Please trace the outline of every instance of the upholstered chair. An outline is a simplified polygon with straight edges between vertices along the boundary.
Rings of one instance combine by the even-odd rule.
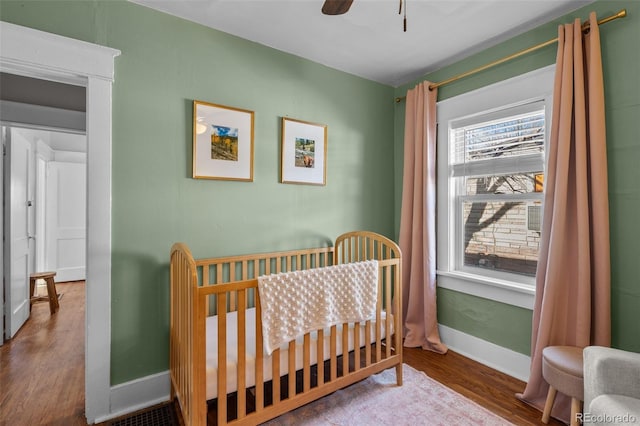
[[[591,346],[584,349],[584,396],[583,423],[590,426],[607,425],[640,425],[640,353],[629,352],[617,349],[595,346]]]

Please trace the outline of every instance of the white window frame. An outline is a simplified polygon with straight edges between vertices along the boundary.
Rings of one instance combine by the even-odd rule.
[[[535,291],[535,279],[521,275],[487,270],[481,275],[473,273],[474,268],[463,268],[456,264],[456,243],[454,227],[460,225],[460,219],[456,217],[454,180],[450,179],[451,171],[449,160],[450,149],[449,138],[451,123],[478,115],[484,116],[509,107],[523,105],[533,102],[543,102],[545,106],[545,153],[548,146],[548,138],[550,133],[555,64],[438,102],[437,107],[438,126],[437,177],[437,285],[441,287],[533,310]]]

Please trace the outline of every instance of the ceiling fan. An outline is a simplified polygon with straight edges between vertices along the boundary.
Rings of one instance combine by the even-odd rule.
[[[339,15],[343,14],[347,12],[351,6],[354,0],[325,0],[325,1],[322,7],[322,13],[326,15]]]
[[[346,13],[350,8],[354,0],[325,0],[321,10],[323,14],[328,15],[340,15]],[[403,23],[405,33],[407,30],[406,7],[406,4],[404,10],[404,16]],[[403,0],[399,0],[399,15],[403,10]]]

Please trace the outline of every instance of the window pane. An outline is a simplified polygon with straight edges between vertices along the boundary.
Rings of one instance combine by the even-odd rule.
[[[545,127],[544,116],[544,109],[531,113],[523,114],[463,127],[453,129],[454,144],[455,148],[454,163],[462,163],[480,160],[504,158],[514,156],[526,155],[543,152],[544,148],[544,131]]]
[[[524,194],[542,191],[542,172],[528,173],[478,177],[466,178],[466,195],[495,194]]]
[[[463,214],[463,236],[464,266],[469,266],[534,276],[536,271],[540,236],[539,228],[540,224],[540,202],[533,201],[529,202],[462,202]]]

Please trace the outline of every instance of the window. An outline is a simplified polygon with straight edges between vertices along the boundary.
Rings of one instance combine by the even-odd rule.
[[[544,183],[545,155],[550,124],[554,66],[539,70],[439,102],[438,107],[438,152],[437,263],[438,285],[524,307],[532,308],[541,227]]]
[[[455,269],[483,275],[495,271],[535,277],[540,235],[539,229],[529,229],[527,218],[531,208],[541,209],[542,193],[536,190],[536,176],[543,176],[545,139],[545,102],[538,101],[523,105],[506,108],[490,114],[481,114],[469,119],[451,121],[449,133],[450,160],[450,176],[453,188],[452,210],[455,216],[453,234],[455,241]]]

